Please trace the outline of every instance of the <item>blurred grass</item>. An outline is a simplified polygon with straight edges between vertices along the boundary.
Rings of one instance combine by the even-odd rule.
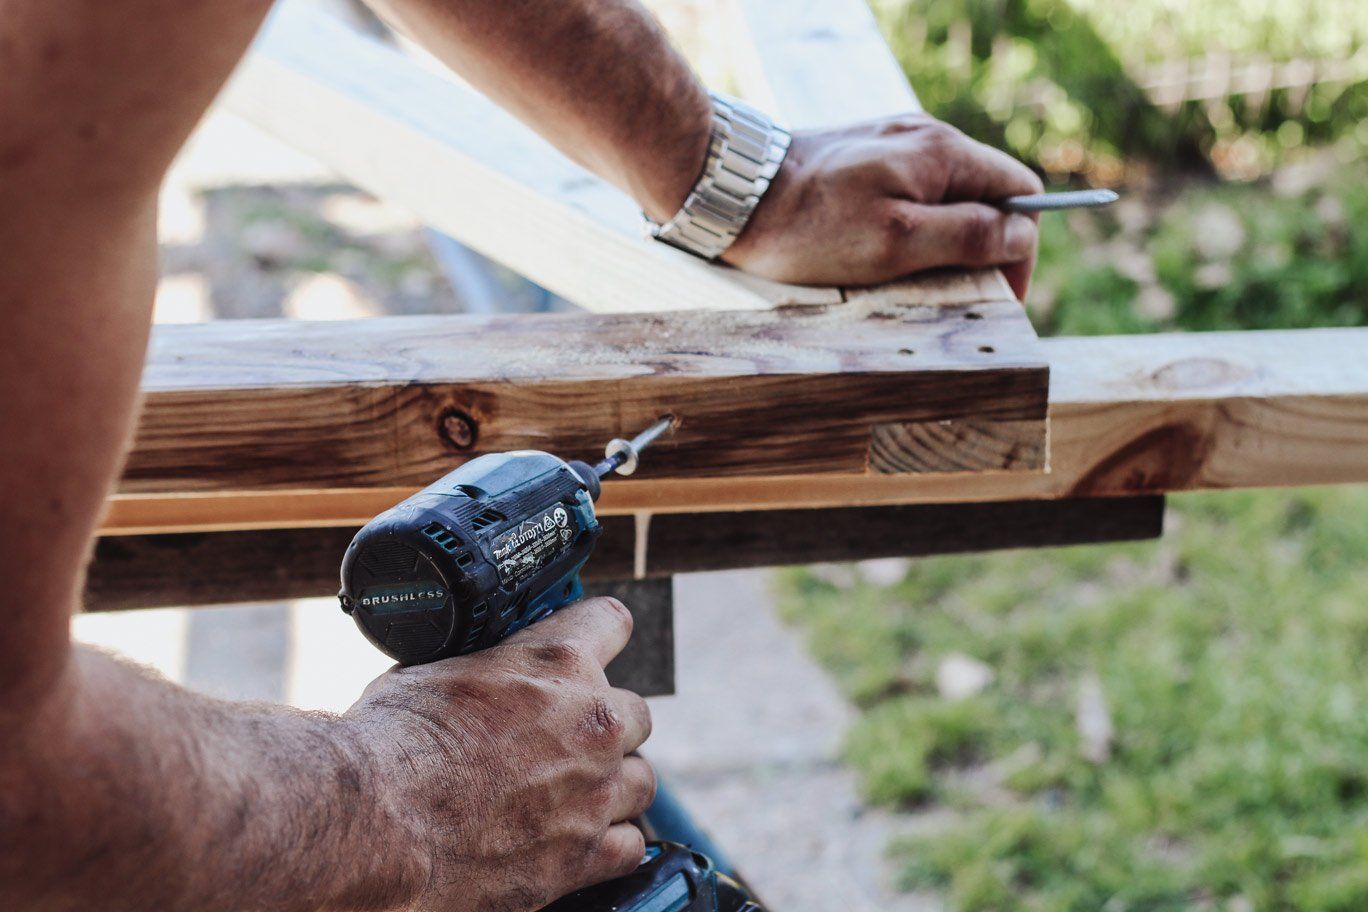
[[[908,886],[945,888],[954,908],[968,912],[1081,912],[1209,908],[1356,910],[1368,908],[1368,659],[1368,488],[1184,495],[1174,498],[1169,532],[1162,542],[921,560],[895,585],[835,584],[810,571],[791,571],[781,580],[787,616],[808,629],[813,650],[864,712],[848,738],[848,755],[872,800],[896,805],[947,804],[961,811],[950,830],[897,845]],[[1075,716],[1080,683],[1097,676],[1117,734],[1109,760],[1086,760]],[[992,667],[996,680],[980,694],[954,702],[939,697],[935,677],[941,657],[964,653]]]
[[[845,567],[795,570],[780,577],[781,605],[862,712],[846,750],[870,800],[907,810],[935,806],[955,811],[948,829],[894,846],[907,886],[942,890],[958,912],[1114,912],[1173,910],[1345,912],[1368,906],[1368,487],[1180,495],[1170,498],[1169,529],[1161,542],[930,559],[911,562],[898,583]],[[1362,53],[1368,42],[1368,4],[1338,0],[1299,5],[1271,0],[1220,0],[1198,5],[1150,0],[1120,6],[1096,0],[873,0],[887,32],[927,108],[986,141],[1006,147],[1058,179],[1132,184],[1112,210],[1043,217],[1040,263],[1028,304],[1043,335],[1368,325],[1368,87],[1357,83],[1156,108],[1132,76],[1147,62],[1203,53],[1328,60]],[[992,669],[991,685],[955,701],[941,696],[936,673],[951,656],[968,656]],[[1104,704],[1115,738],[1082,735],[1083,696]],[[1229,168],[1241,143],[1257,167]]]
[[[1040,260],[1029,305],[1041,334],[1087,335],[1179,330],[1260,329],[1368,324],[1368,159],[1346,158],[1344,149],[1335,147],[1285,179],[1246,184],[1189,181],[1178,183],[1165,194],[1140,195],[1111,210],[1042,217]]]

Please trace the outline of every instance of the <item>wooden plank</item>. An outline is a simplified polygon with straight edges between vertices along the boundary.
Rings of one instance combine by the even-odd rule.
[[[1368,329],[1330,329],[1040,340],[1051,366],[1050,473],[1005,473],[674,478],[619,479],[605,486],[600,512],[608,514],[758,510],[1112,496],[1204,489],[1368,482]],[[223,492],[195,497],[179,493],[115,498],[103,529],[108,534],[204,529],[261,528],[359,523],[407,495],[413,487],[297,491],[286,493]]]
[[[898,556],[914,556],[1153,538],[1161,534],[1163,498],[1143,497],[1126,499],[1047,501],[661,515],[642,521],[630,516],[604,516],[605,533],[585,573],[592,592],[599,582],[637,577],[660,578],[680,573]],[[190,606],[331,596],[337,593],[339,560],[357,529],[344,528],[106,537],[99,539],[88,575],[84,605],[90,611]]]
[[[718,514],[667,514],[651,517],[645,570],[648,575],[894,557],[911,557],[1147,539],[1161,535],[1164,506],[1163,497],[924,505],[741,512]]]
[[[1002,468],[1040,470],[1048,379],[1029,325],[1014,302],[912,307],[871,303],[709,314],[396,317],[354,322],[240,321],[157,327],[144,380],[145,407],[120,490],[126,493],[206,492],[421,486],[478,454],[533,447],[588,461],[600,457],[606,440],[635,433],[666,413],[679,418],[679,428],[654,448],[639,477],[655,479],[822,473],[864,474],[870,469],[872,428],[893,423],[989,418],[1015,422],[1019,453],[1036,453],[1035,460],[1014,458]],[[919,466],[879,464],[876,471],[937,471],[934,454]]]
[[[338,595],[341,558],[358,528],[340,528],[103,537],[98,539],[86,576],[83,610],[93,612],[282,601]]]
[[[626,480],[605,494],[604,508],[655,511],[797,507],[1117,496],[1191,490],[1368,482],[1368,329],[1205,333],[1040,340],[1051,364],[1050,471],[1045,474],[910,475],[861,479],[718,479],[706,488],[668,481],[649,486]]]
[[[764,308],[783,303],[832,303],[841,299],[834,291],[776,284],[706,262],[644,237],[639,207],[620,191],[563,157],[527,127],[463,83],[429,71],[394,48],[356,31],[315,9],[284,4],[279,7],[223,95],[225,106],[331,167],[348,180],[391,202],[409,207],[420,219],[583,307],[601,311]]]
[[[746,94],[763,108],[780,112],[795,129],[819,128],[919,111],[919,102],[881,33],[866,0],[734,0],[741,24],[740,33],[744,37],[735,51],[737,78]]]

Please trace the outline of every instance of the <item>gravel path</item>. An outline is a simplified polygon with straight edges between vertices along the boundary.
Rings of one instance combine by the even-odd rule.
[[[853,713],[792,632],[776,621],[766,573],[749,571],[683,576],[676,580],[677,696],[652,700],[655,731],[644,750],[692,813],[712,834],[760,895],[777,912],[931,912],[942,907],[933,898],[893,893],[883,852],[890,839],[930,822],[863,808],[858,798],[853,775],[838,763],[840,739]]]

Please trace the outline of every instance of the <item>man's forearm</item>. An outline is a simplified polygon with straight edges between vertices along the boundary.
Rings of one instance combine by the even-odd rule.
[[[674,216],[702,169],[710,134],[711,108],[706,92],[650,14],[635,0],[373,0],[374,7],[478,88],[539,131],[560,150],[631,194],[656,221]]]
[[[270,706],[230,704],[197,696],[98,653],[78,649],[66,679],[22,728],[4,730],[6,749],[0,760],[0,846],[0,890],[7,907],[41,909],[384,909],[405,906],[421,889],[426,876],[423,858],[386,806],[352,723],[332,716],[305,714]]]

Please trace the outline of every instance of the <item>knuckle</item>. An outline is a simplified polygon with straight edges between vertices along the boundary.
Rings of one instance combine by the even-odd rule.
[[[607,824],[597,819],[592,824],[586,825],[577,837],[576,842],[583,859],[591,859],[604,851],[607,841],[608,831]]]
[[[603,851],[605,832],[602,826],[591,826],[585,825],[567,834],[563,845],[565,850],[560,854],[561,876],[568,883],[583,882],[586,870],[594,870],[597,866],[596,861]]]
[[[892,116],[879,123],[878,133],[883,136],[894,136],[922,129],[939,122],[922,113],[911,112]]]
[[[589,657],[578,647],[572,644],[560,641],[527,644],[523,648],[526,660],[530,666],[537,670],[558,673],[572,673],[581,669],[588,663]]]
[[[934,149],[945,149],[956,145],[962,134],[954,127],[942,121],[932,119],[928,119],[922,130],[926,142]]]
[[[973,258],[980,258],[990,254],[996,238],[996,224],[992,217],[983,212],[975,211],[964,219],[960,231],[959,245],[964,255]]]
[[[909,250],[916,250],[916,242],[924,231],[926,221],[915,209],[905,206],[891,206],[882,214],[880,240],[874,251],[874,264],[885,271],[900,268],[906,260]]]
[[[906,206],[889,206],[883,215],[882,222],[885,235],[891,243],[900,244],[905,243],[920,232],[924,224],[924,219],[916,209]]]
[[[591,702],[583,718],[582,729],[588,740],[593,744],[605,747],[614,747],[619,743],[625,732],[625,723],[618,713],[604,697],[596,697]]]
[[[591,814],[596,826],[594,832],[598,833],[611,816],[611,809],[614,803],[615,795],[615,787],[610,779],[605,778],[591,787],[586,797],[586,805]]]

